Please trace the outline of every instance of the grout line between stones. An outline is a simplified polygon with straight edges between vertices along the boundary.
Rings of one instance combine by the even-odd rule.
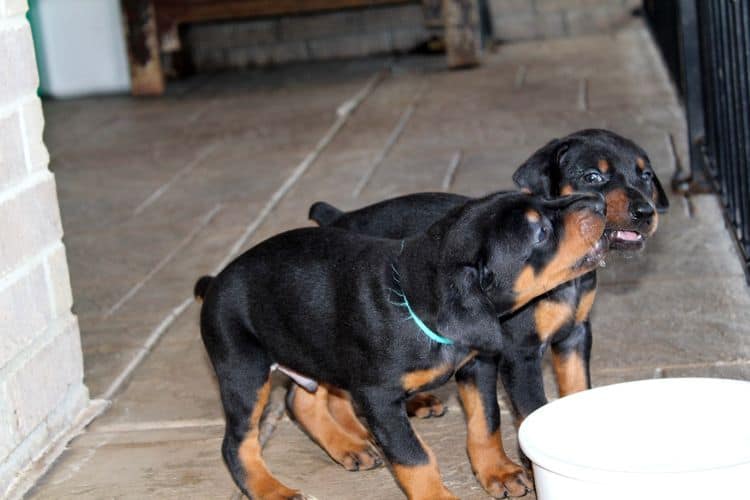
[[[193,160],[180,170],[173,175],[170,179],[155,190],[142,202],[133,210],[132,216],[140,215],[143,211],[155,202],[176,183],[181,179],[187,175],[213,152],[217,149],[221,142],[220,140],[215,140],[199,152]]]
[[[215,216],[224,206],[220,203],[215,205],[209,213],[203,216],[196,226],[166,255],[139,281],[134,285],[114,304],[104,313],[103,318],[105,319],[109,317],[117,311],[126,303],[155,275],[162,269],[186,246],[191,242],[204,227],[206,227]]]
[[[456,172],[462,161],[463,157],[463,150],[457,150],[452,157],[447,169],[444,177],[442,183],[442,191],[449,191],[453,184],[455,177]]]
[[[353,190],[352,195],[353,198],[358,198],[373,176],[378,168],[383,162],[391,150],[402,134],[406,126],[414,112],[419,101],[422,97],[426,89],[427,85],[425,84],[416,92],[410,103],[401,115],[399,120],[386,141],[383,147],[375,158],[370,166]]]

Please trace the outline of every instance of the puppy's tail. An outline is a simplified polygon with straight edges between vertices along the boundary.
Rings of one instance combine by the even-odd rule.
[[[203,300],[209,287],[215,278],[211,276],[204,276],[199,278],[194,287],[194,295],[195,299],[199,302]]]
[[[331,224],[343,214],[343,212],[337,208],[325,202],[319,201],[310,206],[308,218],[316,222],[321,226],[326,226]]]

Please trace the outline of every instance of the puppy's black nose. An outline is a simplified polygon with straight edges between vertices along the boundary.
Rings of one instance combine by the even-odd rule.
[[[654,214],[654,210],[653,206],[649,203],[642,200],[631,202],[630,207],[631,217],[635,220],[643,220],[651,218]]]

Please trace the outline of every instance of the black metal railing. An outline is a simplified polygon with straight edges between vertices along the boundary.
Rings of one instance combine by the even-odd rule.
[[[700,189],[702,185],[709,184],[721,198],[726,220],[737,242],[746,275],[750,284],[750,0],[644,0],[644,9],[649,22],[683,98],[688,122],[690,149],[690,175],[679,184],[687,191]]]

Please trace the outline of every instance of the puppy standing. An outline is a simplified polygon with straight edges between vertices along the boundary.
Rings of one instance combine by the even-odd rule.
[[[495,472],[506,472],[511,464],[491,432],[500,417],[496,399],[487,401],[476,388],[476,351],[496,353],[504,346],[498,316],[519,308],[538,295],[597,266],[602,252],[601,236],[604,228],[604,201],[597,195],[575,195],[548,202],[523,194],[503,194],[470,202],[433,224],[426,232],[401,241],[371,238],[332,228],[294,230],[269,239],[237,258],[208,285],[201,313],[201,334],[217,375],[227,423],[222,452],[233,478],[243,492],[255,499],[284,499],[305,497],[277,481],[265,467],[258,440],[258,424],[270,390],[269,369],[275,362],[301,374],[349,392],[362,411],[376,441],[390,463],[399,484],[410,499],[455,499],[443,484],[433,454],[412,430],[404,408],[408,394],[440,385],[458,370],[467,390],[460,391],[464,401],[486,425],[469,427],[470,439],[481,449],[470,458],[477,473],[489,477]]]
[[[555,139],[536,152],[512,176],[519,187],[543,197],[585,191],[601,193],[607,200],[607,226],[605,231],[611,248],[627,251],[640,250],[659,225],[657,212],[667,210],[668,201],[644,151],[631,141],[606,130],[582,130],[561,139]],[[552,347],[553,364],[561,396],[590,388],[589,364],[592,338],[589,315],[596,291],[596,272],[591,273],[564,284],[503,320],[502,329],[508,341],[501,355],[486,361],[498,367],[500,377],[518,417],[522,419],[546,402],[542,377],[542,356],[548,346]],[[364,234],[392,238],[402,238],[422,230],[449,211],[467,202],[471,198],[447,193],[423,193],[387,200],[346,214],[323,202],[311,206],[310,217],[320,223]],[[312,394],[292,388],[290,392],[290,412],[304,429],[320,443],[319,434],[331,432],[329,427],[316,426],[321,414],[332,408],[332,421],[338,420],[346,403],[334,389],[329,387],[318,393]],[[420,399],[409,400],[413,407],[425,402],[440,413],[441,404],[434,397],[419,395]],[[358,449],[339,439],[339,447],[332,456],[350,457]],[[512,477],[504,484],[507,493],[517,497],[524,491]],[[502,496],[503,486],[482,482],[490,494]],[[361,441],[367,437],[349,424],[344,429],[357,435]]]

